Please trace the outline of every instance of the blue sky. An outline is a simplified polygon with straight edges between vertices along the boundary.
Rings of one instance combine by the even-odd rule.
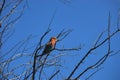
[[[28,0],[27,8],[26,9],[22,17],[15,25],[15,32],[13,36],[11,38],[11,43],[9,44],[14,44],[14,42],[17,42],[25,38],[31,34],[36,37],[29,44],[30,46],[37,43],[39,39],[47,28],[52,16],[56,9],[56,13],[53,21],[51,25],[52,30],[45,40],[45,42],[48,41],[51,36],[54,36],[63,29],[73,29],[73,32],[64,40],[57,45],[57,47],[62,48],[63,46],[67,48],[75,47],[81,45],[79,44],[84,44],[84,46],[81,51],[72,52],[68,52],[66,53],[73,54],[77,54],[77,56],[66,56],[62,58],[66,61],[62,64],[66,67],[62,69],[62,71],[64,76],[67,77],[69,74],[73,69],[73,68],[79,61],[82,57],[93,44],[96,38],[98,37],[99,33],[107,29],[108,16],[109,10],[111,13],[111,17],[112,15],[111,22],[111,31],[114,31],[116,28],[118,10],[120,7],[120,1],[118,0],[68,0],[71,2],[64,5],[61,1],[63,0]],[[119,61],[120,59],[120,54],[118,54],[108,59],[103,66],[104,68],[92,77],[91,76],[90,80],[119,80],[120,78],[120,69],[119,71],[120,65]],[[106,46],[104,46],[92,53],[85,62],[87,64],[94,62],[96,60],[93,58],[99,58],[100,55],[105,54],[106,50]],[[118,34],[113,38],[110,40],[113,41],[112,46],[113,50],[117,50],[120,49],[120,34]],[[79,70],[83,69],[83,68],[88,65],[83,65],[81,69],[80,67],[78,71],[76,74],[78,74]],[[87,74],[83,76],[81,80],[84,80]],[[58,53],[54,52],[52,52],[56,54]]]

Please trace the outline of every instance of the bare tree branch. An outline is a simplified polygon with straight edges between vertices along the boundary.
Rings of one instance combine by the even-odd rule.
[[[35,70],[36,64],[36,60],[38,52],[41,48],[42,46],[42,41],[45,36],[51,31],[50,27],[53,21],[54,17],[56,13],[56,9],[52,17],[48,26],[48,29],[47,30],[40,39],[40,40],[37,47],[36,48],[34,54],[34,59],[33,68],[33,72],[32,79],[34,80],[35,79],[35,75],[36,71]]]
[[[53,78],[61,71],[59,70],[57,71],[51,76],[49,80],[53,80],[51,79]]]
[[[2,5],[1,7],[0,5],[0,15],[1,15],[3,8],[5,4],[6,0],[3,0]],[[0,23],[0,27],[1,29],[1,25]]]
[[[102,69],[104,68],[100,68],[98,69],[87,77],[85,80],[89,80],[89,78],[90,78],[95,74]]]
[[[61,41],[62,40],[68,36],[72,31],[72,29],[70,29],[66,31],[63,29],[57,36],[56,38],[58,39],[57,42]]]
[[[81,48],[76,48],[64,49],[59,49],[55,48],[55,50],[60,51],[72,51],[76,50],[74,51],[79,50],[82,48],[80,47]]]
[[[68,76],[67,80],[69,80],[78,68],[87,57],[88,55],[90,55],[90,53],[98,48],[103,45],[106,41],[109,41],[111,37],[112,38],[114,35],[117,34],[118,32],[120,32],[120,29],[117,29],[116,31],[112,33],[111,35],[109,34],[110,35],[101,42],[100,43],[89,50],[88,51],[79,62],[76,67],[76,65],[72,72],[70,73],[70,75]],[[86,70],[83,71],[83,73],[80,74],[78,77],[75,78],[77,79],[88,70],[94,67],[96,64],[98,64],[100,61],[97,62],[95,65],[93,65],[87,68]],[[107,59],[108,56],[110,54],[110,52],[107,53],[107,55],[105,55],[105,59],[103,60],[103,62]],[[108,27],[110,27],[110,15],[109,15]],[[110,44],[110,42],[109,43]],[[109,32],[109,31],[108,31]],[[109,51],[109,50],[108,51]],[[104,58],[104,57],[103,57]]]

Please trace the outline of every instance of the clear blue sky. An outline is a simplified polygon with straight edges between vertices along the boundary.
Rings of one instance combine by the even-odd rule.
[[[68,3],[69,4],[64,4],[61,2],[59,2],[63,0],[28,0],[28,4],[26,9],[21,19],[16,23],[15,32],[13,36],[12,37],[13,41],[11,41],[11,45],[12,44],[16,41],[16,42],[25,38],[30,34],[37,36],[31,43],[32,45],[38,41],[40,36],[42,35],[47,28],[51,18],[55,10],[56,10],[56,13],[53,21],[51,26],[52,30],[52,33],[51,31],[50,36],[54,36],[55,35],[64,28],[67,29],[73,29],[73,32],[64,40],[57,45],[57,47],[62,48],[63,46],[67,48],[75,47],[81,45],[79,44],[83,44],[85,45],[82,50],[74,52],[68,52],[66,53],[73,54],[79,54],[79,55],[71,57],[72,56],[66,56],[62,59],[64,59],[67,61],[64,63],[62,63],[65,67],[62,72],[65,77],[67,77],[71,71],[72,71],[74,66],[77,64],[80,59],[85,53],[93,44],[95,40],[98,36],[100,32],[101,32],[107,28],[108,16],[109,10],[111,13],[112,18],[111,27],[111,31],[113,31],[116,29],[116,25],[117,21],[118,10],[120,7],[120,1],[118,0],[67,0],[72,2]],[[90,80],[119,80],[120,78],[120,62],[119,64],[120,58],[120,54],[114,56],[109,58],[105,63],[104,66],[103,64],[104,69],[100,71],[92,77],[91,76]],[[93,58],[99,57],[100,55],[105,53],[106,51],[105,47],[101,47],[101,48],[91,54],[85,62],[87,64],[91,63],[96,60]],[[117,50],[120,49],[120,34],[119,34],[113,38],[112,41],[113,41],[112,46],[113,50]],[[86,76],[87,75],[83,76],[81,80],[85,80],[84,79]],[[80,69],[81,72],[81,70],[84,66],[83,65]],[[46,41],[49,40],[49,35],[47,40],[46,38]]]

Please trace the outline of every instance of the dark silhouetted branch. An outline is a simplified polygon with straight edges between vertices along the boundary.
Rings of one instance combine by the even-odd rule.
[[[76,67],[75,65],[75,67],[68,77],[67,79],[69,80],[78,68],[88,56],[88,54],[89,56],[91,52],[95,50],[101,46],[106,42],[108,41],[109,43],[109,47],[107,55],[106,54],[104,58],[103,56],[104,59],[100,59],[100,61],[99,61],[95,64],[91,66],[90,66],[86,69],[77,77],[76,76],[76,80],[78,78],[83,74],[90,69],[91,69],[96,65],[102,60],[104,60],[100,63],[102,64],[107,58],[110,53],[110,38],[111,38],[116,34],[119,32],[120,32],[120,29],[118,29],[110,35],[110,32],[108,28],[109,37],[108,35],[107,38],[106,38],[98,44],[89,50],[83,57],[79,62],[77,65]],[[109,14],[108,27],[109,29],[110,26],[110,16]],[[97,41],[98,43],[98,40]]]
[[[1,15],[3,8],[5,4],[6,0],[3,0],[2,4],[0,8],[0,15]],[[0,25],[1,25],[1,24],[0,23]]]
[[[72,31],[72,29],[70,29],[66,31],[63,29],[57,36],[56,38],[58,39],[57,42],[61,41],[62,40],[68,36]]]
[[[100,68],[98,69],[87,77],[85,80],[88,80],[99,71],[103,69],[104,68]]]
[[[49,79],[50,80],[51,80],[61,71],[59,70],[55,72]]]
[[[72,51],[76,50],[74,51],[79,50],[82,48],[80,47],[81,48],[76,48],[64,49],[59,49],[55,48],[55,50],[60,51]]]

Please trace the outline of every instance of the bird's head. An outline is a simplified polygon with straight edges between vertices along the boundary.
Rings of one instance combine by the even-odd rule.
[[[53,41],[57,42],[57,38],[55,37],[51,37],[50,42]]]
[[[55,45],[57,41],[57,38],[55,37],[51,37],[50,41],[48,41],[52,43],[52,45]]]

